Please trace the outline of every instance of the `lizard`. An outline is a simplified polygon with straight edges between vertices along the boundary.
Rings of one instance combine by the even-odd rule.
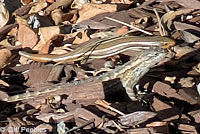
[[[68,86],[81,85],[81,84],[93,81],[98,80],[103,82],[119,78],[127,94],[130,98],[130,99],[134,101],[138,99],[137,98],[133,88],[142,77],[153,67],[167,57],[167,58],[171,58],[172,56],[168,51],[159,47],[153,47],[148,50],[141,51],[140,54],[133,59],[120,66],[117,67],[111,71],[105,73],[105,74],[87,79],[86,80],[76,81],[66,83],[67,85]],[[57,84],[59,85],[54,85],[53,87],[42,90],[43,91],[30,92],[17,95],[11,96],[10,97],[1,99],[2,101],[13,102],[14,102],[27,99],[36,97],[41,94],[45,94],[48,93],[62,89],[62,84]]]
[[[122,36],[117,36],[100,39],[98,39],[89,43],[87,43],[84,45],[82,45],[73,51],[70,52],[66,54],[61,55],[57,55],[37,54],[32,54],[22,51],[19,52],[20,55],[35,61],[44,62],[48,62],[65,63],[69,62],[82,60],[88,58],[93,58],[91,59],[98,58],[104,58],[118,54],[130,50],[141,51],[147,49],[151,47],[160,47],[165,49],[171,47],[175,45],[175,41],[167,37],[155,36],[145,36],[137,37],[139,36],[120,35]]]

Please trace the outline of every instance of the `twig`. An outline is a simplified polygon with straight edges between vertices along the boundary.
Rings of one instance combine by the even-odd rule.
[[[0,77],[2,78],[7,78],[5,79],[9,78],[14,77],[28,73],[30,70],[26,70],[22,72],[17,74],[7,74]]]
[[[108,104],[109,103],[103,100],[98,100],[94,103],[96,104],[108,109],[109,109],[121,115],[125,115],[125,114],[118,110],[112,107]]]
[[[75,127],[65,132],[65,134],[67,134],[76,130],[86,127],[86,126],[91,124],[94,123],[94,119],[92,119],[88,121],[84,124],[78,127]]]
[[[133,26],[124,22],[108,17],[104,17],[107,19],[118,23],[122,24],[131,28],[139,31],[149,35],[154,35],[151,33],[146,31],[139,28]]]
[[[116,122],[112,120],[112,123],[116,126],[117,130],[118,128],[119,130],[124,132],[124,131]]]
[[[156,16],[158,21],[159,31],[160,35],[162,36],[166,36],[167,34],[167,33],[164,28],[161,22],[160,16],[159,16],[157,11],[154,7],[153,11],[154,10]]]

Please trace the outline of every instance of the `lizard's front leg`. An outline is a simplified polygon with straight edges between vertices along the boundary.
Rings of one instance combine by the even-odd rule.
[[[122,66],[123,67],[118,68],[116,72],[114,72],[118,74],[117,78],[118,77],[119,77],[123,86],[125,89],[127,94],[130,98],[132,100],[137,100],[136,95],[133,89],[134,87],[143,76],[153,67],[160,62],[165,58],[170,56],[171,57],[167,51],[160,49],[153,49],[147,51],[141,52],[141,54],[132,60]]]

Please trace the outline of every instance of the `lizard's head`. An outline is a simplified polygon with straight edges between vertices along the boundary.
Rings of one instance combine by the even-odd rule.
[[[167,49],[172,47],[175,46],[176,43],[175,40],[171,39],[167,37],[160,37],[161,39],[161,43],[160,41],[162,48]]]

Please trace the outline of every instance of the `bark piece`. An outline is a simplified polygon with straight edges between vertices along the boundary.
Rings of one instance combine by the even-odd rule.
[[[194,25],[186,24],[188,23],[183,23],[175,21],[174,23],[176,30],[185,30],[190,29],[195,30],[200,32],[200,28]]]
[[[154,92],[159,94],[168,98],[173,98],[183,101],[187,102],[191,104],[197,104],[198,102],[198,100],[197,95],[198,97],[197,91],[193,88],[182,88],[178,90],[177,90],[173,88],[169,85],[161,82],[156,82],[153,86],[153,88]]]
[[[199,9],[200,2],[197,0],[190,0],[190,2],[189,2],[186,0],[157,0],[158,2],[162,2],[175,1],[181,5],[182,5],[186,8],[193,9]]]
[[[50,72],[48,77],[47,80],[48,81],[58,81],[59,78],[63,70],[64,66],[65,65],[56,65],[58,66],[54,66]]]
[[[177,93],[181,96],[184,100],[185,101],[191,104],[191,105],[200,104],[200,100],[199,102],[200,98],[199,95],[196,89],[194,88],[182,88],[180,89],[179,89]]]
[[[155,118],[155,117],[157,114],[153,112],[145,111],[139,111],[137,112],[136,112],[124,115],[125,116],[121,116],[117,119],[120,119],[118,120],[120,127],[127,126],[125,127],[130,126],[130,127],[133,126],[138,125],[143,123],[147,123],[148,120]],[[103,127],[115,127],[114,123],[113,125],[113,120],[111,120],[109,121],[105,123],[104,123]]]
[[[51,132],[49,133],[53,132],[53,126],[49,124],[42,124],[38,125],[36,128],[35,126],[35,130],[36,130],[38,131],[31,133],[34,134],[38,134],[38,132],[41,134],[46,134],[47,132]]]
[[[56,122],[58,122],[62,120],[63,121],[67,121],[73,119],[73,113],[75,112],[68,112],[64,113],[58,113],[60,114],[54,113],[44,113],[40,115],[39,115],[35,117],[39,120],[42,120],[44,122],[49,123],[50,119],[52,119]]]
[[[58,95],[62,95],[62,100],[63,98],[65,105],[66,103],[79,102],[83,102],[89,100],[106,99],[104,98],[110,95],[123,90],[123,88],[120,82],[115,80],[114,81],[104,82],[102,83],[101,81],[85,82],[87,83],[77,84],[80,82],[78,82],[72,86],[70,86],[67,84],[53,85],[46,88],[46,89],[50,90],[54,90],[53,91],[38,95],[30,97],[31,96],[25,96],[24,101],[28,102],[29,104],[33,104],[35,105],[45,101],[45,98],[52,96]],[[103,84],[106,83],[107,85]],[[112,86],[110,85],[111,83],[112,85]],[[37,97],[37,99],[34,98]]]
[[[154,110],[154,111],[158,113],[157,117],[161,120],[166,121],[170,121],[174,119],[178,119],[179,117],[179,109],[178,109],[174,106],[168,105],[170,104],[165,103],[158,99],[159,98],[154,97],[153,101],[154,101],[152,105],[152,106]]]
[[[6,68],[4,70],[5,73],[11,73],[9,74],[14,73],[19,72],[17,73],[26,71],[30,68],[30,64],[24,64],[26,65],[17,66],[11,67],[13,66],[9,66]]]
[[[29,10],[34,6],[34,3],[26,5],[25,5],[15,10],[14,14],[17,16],[22,16],[28,14]]]
[[[18,26],[17,24],[8,24],[10,25],[6,25],[0,29],[0,35],[4,36],[2,35],[6,34],[14,28]]]
[[[193,117],[195,122],[199,124],[200,122],[200,109],[198,109],[193,111],[192,111],[187,114],[191,115]]]
[[[4,98],[8,97],[8,94],[3,91],[0,91],[0,98]],[[1,87],[2,90],[2,85],[0,85]]]
[[[81,118],[88,121],[93,119],[96,121],[94,122],[96,127],[97,126],[102,122],[102,119],[98,117],[98,116],[91,112],[83,108],[77,108],[74,112],[74,117],[77,118]],[[82,124],[78,124],[80,125],[76,125],[79,126],[84,125]]]
[[[131,129],[127,130],[127,134],[153,134],[154,132],[153,128],[137,128],[135,129]]]
[[[51,66],[47,66],[43,64],[39,63],[33,63],[32,65],[31,63],[29,74],[29,78],[27,82],[26,81],[26,85],[27,85],[31,86],[32,84],[45,82],[46,81],[48,77],[50,72],[51,72],[52,68],[52,64]]]
[[[179,130],[179,132],[180,130],[182,134],[190,134],[188,133],[193,134],[198,134],[197,130],[196,130],[195,126],[194,126],[187,124],[179,124],[178,128]]]
[[[148,129],[149,128],[153,128],[155,134],[156,133],[169,134],[168,122],[167,124],[167,122],[163,122],[155,121],[157,122],[153,122],[149,124],[147,124]]]
[[[179,94],[178,96],[176,89],[172,88],[171,86],[162,82],[156,82],[153,86],[153,88],[152,88],[154,92],[166,97],[170,98],[171,97],[176,98],[180,100],[184,100]]]

